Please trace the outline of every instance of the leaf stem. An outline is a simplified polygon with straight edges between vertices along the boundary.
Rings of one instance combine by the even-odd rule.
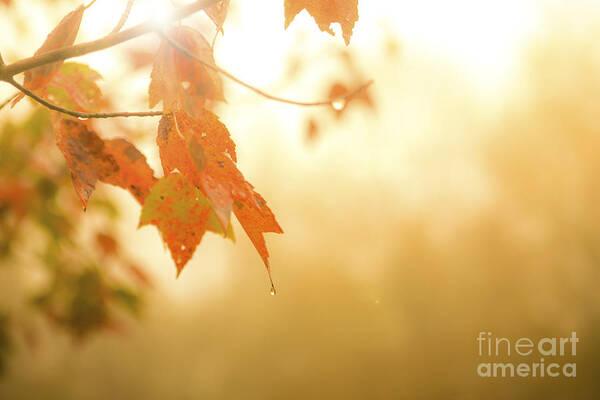
[[[183,54],[202,64],[204,66],[219,73],[238,84],[258,94],[263,97],[274,101],[301,106],[318,106],[331,105],[337,101],[346,99],[354,96],[375,82],[370,80],[353,91],[343,96],[333,99],[311,102],[298,101],[284,98],[270,94],[240,79],[222,68],[204,61],[190,52],[170,38],[161,30],[157,30],[157,34],[163,38],[167,43]]]
[[[163,115],[163,111],[123,112],[101,113],[91,113],[79,112],[63,108],[47,101],[28,89],[19,84],[13,79],[6,81],[10,84],[26,95],[33,99],[37,102],[52,110],[78,118],[88,119],[89,118],[104,118],[127,117],[138,117],[159,116]],[[11,98],[1,105],[3,106],[12,100]]]

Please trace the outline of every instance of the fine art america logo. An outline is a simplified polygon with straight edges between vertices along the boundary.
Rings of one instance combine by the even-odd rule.
[[[496,337],[490,332],[480,332],[476,340],[478,344],[478,356],[484,359],[477,365],[477,374],[482,377],[576,377],[576,362],[570,362],[576,354],[578,339],[576,332],[572,332],[570,337],[546,337],[535,340],[526,337],[522,337],[514,341],[504,337]],[[524,362],[524,357],[534,358],[535,362]],[[520,359],[516,362],[510,362]]]

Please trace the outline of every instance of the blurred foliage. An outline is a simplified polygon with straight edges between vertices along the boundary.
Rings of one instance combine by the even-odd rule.
[[[0,312],[0,375],[4,372],[6,361],[7,356],[11,349],[11,340],[9,336],[9,324],[8,317]]]
[[[82,215],[81,204],[74,194],[70,174],[53,141],[51,114],[43,108],[37,107],[21,121],[7,119],[0,128],[0,268],[38,268],[44,270],[48,280],[38,293],[21,293],[24,298],[32,298],[28,303],[33,306],[57,326],[68,331],[74,338],[82,338],[98,330],[118,327],[120,309],[131,315],[139,315],[141,308],[140,288],[148,286],[150,278],[119,249],[118,242],[110,232],[110,227],[119,215],[117,205],[100,190],[91,202],[91,210],[84,215],[101,227],[94,238],[87,238],[81,233]],[[0,338],[0,353],[5,355],[6,339],[6,323],[2,324]]]

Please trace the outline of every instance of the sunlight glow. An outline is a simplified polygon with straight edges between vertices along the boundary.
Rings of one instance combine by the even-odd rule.
[[[175,6],[168,0],[139,0],[134,3],[126,24],[126,27],[141,23],[145,21],[152,20],[160,27],[165,27]],[[100,26],[104,29],[115,26],[125,8],[126,1],[118,0],[98,0],[90,9],[88,14],[94,18],[86,22],[95,30]]]
[[[431,0],[425,0],[417,2],[396,2],[392,5],[387,2],[370,2],[363,5],[361,20],[381,20],[381,15],[387,15],[386,25],[399,34],[404,45],[417,50],[439,55],[453,63],[477,81],[499,79],[515,62],[520,55],[521,46],[536,27],[536,18],[539,14],[539,8],[534,1],[508,0],[500,2],[482,2],[478,0],[457,0],[450,2],[443,2]],[[363,30],[359,25],[356,33],[360,35]],[[364,32],[369,38],[369,32]]]
[[[163,28],[167,26],[175,6],[171,2],[163,0],[146,0],[135,5],[139,6],[136,13],[132,13],[132,17],[139,19],[139,22],[150,20],[154,21],[158,28]]]

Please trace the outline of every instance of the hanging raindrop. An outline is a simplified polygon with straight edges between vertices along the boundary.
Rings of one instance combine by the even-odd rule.
[[[334,110],[339,111],[343,110],[343,107],[344,109],[346,103],[345,99],[336,99],[332,101],[331,105]]]

